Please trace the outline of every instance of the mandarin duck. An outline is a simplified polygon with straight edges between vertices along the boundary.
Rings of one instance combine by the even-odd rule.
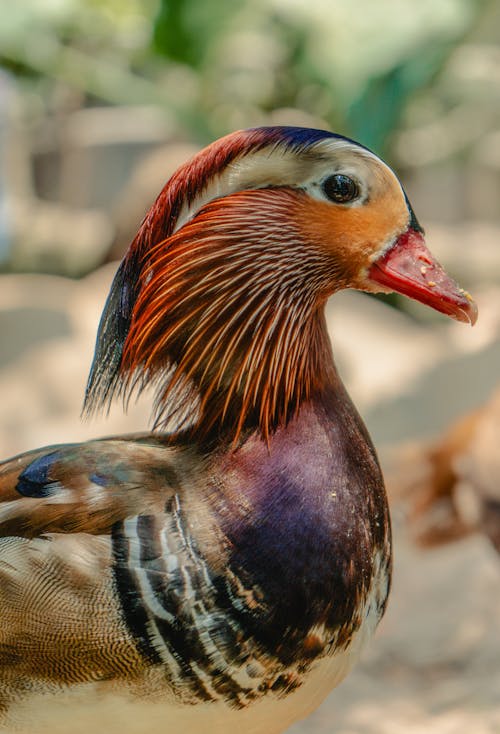
[[[350,669],[384,613],[392,574],[390,523],[382,475],[371,440],[335,369],[323,310],[327,298],[341,288],[403,293],[461,321],[475,322],[475,304],[445,273],[425,246],[422,230],[396,174],[372,152],[351,140],[329,132],[291,127],[264,127],[234,133],[205,148],[170,178],[145,218],[117,272],[101,320],[85,400],[87,414],[151,386],[154,390],[153,432],[40,448],[2,463],[0,481],[1,716],[6,731],[87,733],[90,726],[105,733],[207,732],[221,734],[277,734],[314,709]]]
[[[483,533],[491,542],[494,547],[500,554],[500,454],[498,437],[500,430],[500,388],[485,404],[455,421],[437,439],[409,446],[402,450],[390,476],[390,487],[398,488],[400,497],[404,498],[408,507],[407,520],[416,541],[422,546],[434,546],[453,541],[475,532]],[[420,467],[417,473],[412,467],[416,466]]]

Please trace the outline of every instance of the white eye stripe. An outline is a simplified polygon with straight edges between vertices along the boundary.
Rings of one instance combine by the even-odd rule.
[[[345,204],[345,206],[361,206],[368,201],[373,180],[388,174],[394,176],[386,164],[374,154],[347,140],[328,138],[313,145],[306,150],[297,151],[274,145],[236,158],[229,165],[208,181],[191,202],[183,207],[176,222],[174,231],[178,230],[188,221],[194,217],[203,205],[213,200],[250,188],[262,188],[287,186],[304,191],[313,198],[325,201],[330,201],[322,192],[322,182],[331,175],[339,174],[346,175],[357,182],[360,192],[359,198]]]

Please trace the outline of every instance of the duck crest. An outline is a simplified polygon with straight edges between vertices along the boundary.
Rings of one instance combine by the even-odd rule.
[[[222,140],[217,141],[176,172],[166,184],[145,217],[116,274],[100,321],[94,357],[85,395],[84,412],[91,414],[100,407],[109,405],[115,393],[120,392],[122,354],[127,337],[136,301],[140,291],[143,261],[150,248],[164,242],[174,231],[183,207],[192,203],[200,189],[215,175],[229,164],[236,156],[243,155],[246,151],[263,143],[262,135],[256,134],[254,138],[234,135],[228,141]]]

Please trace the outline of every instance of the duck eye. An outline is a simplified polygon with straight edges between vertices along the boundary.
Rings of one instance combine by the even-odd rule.
[[[359,189],[357,184],[354,180],[347,176],[342,174],[336,174],[329,177],[323,182],[322,187],[325,194],[331,201],[338,203],[346,203],[354,200],[359,194]]]

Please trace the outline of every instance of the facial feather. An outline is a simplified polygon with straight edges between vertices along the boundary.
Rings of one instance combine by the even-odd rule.
[[[123,362],[131,377],[143,364],[149,382],[163,375],[169,364],[176,365],[161,398],[159,421],[168,418],[171,391],[177,388],[184,390],[192,383],[201,395],[199,424],[209,429],[216,423],[237,419],[240,431],[252,412],[257,412],[266,436],[279,419],[277,414],[310,395],[315,385],[323,379],[313,345],[322,346],[323,332],[313,308],[317,290],[331,277],[327,259],[310,252],[310,258],[304,256],[302,244],[286,213],[296,204],[297,194],[290,191],[277,196],[266,189],[236,194],[208,205],[197,216],[170,239],[168,253],[151,259],[137,303],[124,351]],[[305,350],[301,327],[310,333],[313,348]],[[313,338],[316,329],[322,337]]]

